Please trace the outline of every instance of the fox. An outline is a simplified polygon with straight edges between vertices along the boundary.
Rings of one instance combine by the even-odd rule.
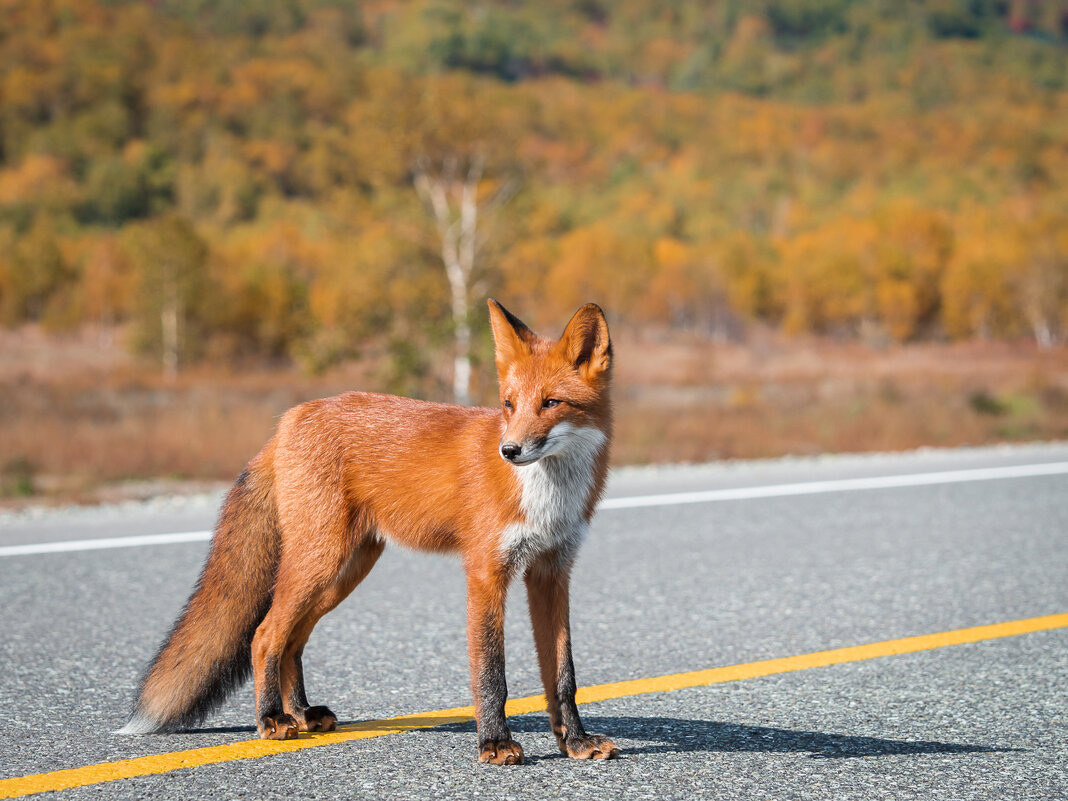
[[[467,645],[480,763],[521,765],[525,754],[507,726],[504,630],[506,596],[513,578],[523,576],[551,731],[562,754],[575,759],[614,759],[620,750],[608,736],[586,732],[577,710],[569,610],[570,574],[606,482],[612,430],[611,379],[613,353],[607,322],[601,307],[589,302],[575,312],[558,340],[543,338],[491,297],[488,304],[499,390],[498,408],[460,406],[356,391],[300,404],[282,415],[273,436],[240,475],[224,500],[203,570],[187,603],[144,673],[123,735],[171,732],[197,726],[252,674],[259,737],[277,740],[336,729],[338,718],[327,706],[308,704],[301,657],[315,624],[361,584],[389,543],[426,551],[458,554],[466,576]]]

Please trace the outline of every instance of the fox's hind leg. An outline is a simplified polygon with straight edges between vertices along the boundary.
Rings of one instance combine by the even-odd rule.
[[[283,559],[279,571],[273,604],[255,633],[251,650],[256,699],[257,725],[260,736],[265,739],[290,739],[297,736],[299,721],[284,709],[281,681],[282,665],[285,655],[285,647],[295,629],[308,612],[316,597],[329,585],[325,582],[321,585],[298,584],[301,574]]]
[[[280,667],[280,686],[284,711],[296,720],[300,731],[331,731],[336,728],[337,716],[326,706],[310,706],[306,695],[301,654],[317,621],[333,609],[358,586],[374,566],[385,545],[379,538],[368,536],[355,550],[337,578],[315,601],[309,611],[294,630],[287,642]]]
[[[302,713],[300,719],[287,709],[307,705],[303,691],[297,691],[297,658],[315,622],[342,599],[372,566],[382,546],[368,545],[369,539],[352,537],[346,530],[329,531],[309,520],[298,510],[288,521],[282,514],[283,551],[279,565],[272,606],[255,632],[251,650],[257,709],[257,726],[261,737],[267,739],[290,739],[296,737],[302,722],[307,725],[307,716]],[[325,514],[320,510],[321,519],[343,526],[341,514]],[[321,723],[325,724],[327,709],[320,712]],[[286,649],[292,640],[296,648]]]

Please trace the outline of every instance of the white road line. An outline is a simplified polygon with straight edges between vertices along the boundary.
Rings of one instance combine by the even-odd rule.
[[[212,531],[189,532],[147,535],[39,543],[0,547],[0,557],[36,554],[80,551],[152,545],[170,544],[210,540]]]
[[[1068,474],[1068,461],[1039,464],[1006,466],[898,475],[828,480],[678,493],[606,499],[600,504],[599,509],[618,509],[713,502],[891,488]]]
[[[838,492],[881,489],[1068,474],[1068,461],[1027,465],[1018,465],[909,474],[792,483],[702,491],[638,496],[606,499],[599,504],[599,509],[610,510],[794,496]],[[0,557],[205,541],[210,539],[212,532],[208,531],[191,532],[40,543],[0,547]]]

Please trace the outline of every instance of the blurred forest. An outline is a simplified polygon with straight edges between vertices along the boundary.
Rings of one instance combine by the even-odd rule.
[[[129,348],[172,377],[185,368],[293,366],[305,377],[357,362],[376,365],[371,384],[391,391],[465,399],[454,377],[474,363],[474,399],[493,397],[483,299],[491,293],[547,334],[588,299],[605,306],[614,329],[732,344],[761,335],[816,335],[838,343],[1023,342],[1054,350],[1068,339],[1068,0],[541,0],[366,0],[0,0],[0,322],[58,333],[117,332]]]
[[[53,332],[95,324],[130,323],[132,346],[165,362],[286,360],[313,371],[368,351],[387,357],[401,386],[451,350],[458,317],[442,265],[444,238],[458,227],[465,184],[478,222],[463,288],[476,331],[485,328],[482,300],[490,292],[554,325],[581,302],[596,298],[618,322],[737,340],[754,324],[870,341],[1032,337],[1045,348],[1068,338],[1068,2],[969,0],[800,0],[718,1],[560,0],[517,2],[266,0],[2,0],[0,18],[0,316],[8,326],[36,320]],[[458,225],[436,226],[432,195],[417,191],[420,178],[438,190]]]

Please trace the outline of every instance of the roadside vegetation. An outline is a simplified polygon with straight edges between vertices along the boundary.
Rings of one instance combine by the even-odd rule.
[[[616,432],[612,460],[617,465],[951,446],[1068,438],[1068,348],[1040,350],[1030,343],[911,343],[884,349],[821,338],[753,334],[746,344],[714,343],[695,336],[643,337],[639,330],[616,327]],[[168,381],[158,370],[147,370],[113,338],[94,330],[58,340],[35,327],[0,334],[0,454],[0,503],[110,499],[202,488],[205,481],[231,482],[271,434],[279,415],[295,403],[352,389],[382,389],[381,364],[373,359],[347,362],[314,375],[288,367],[235,372],[203,363]],[[473,384],[478,401],[495,403],[492,361],[476,365]],[[452,364],[438,365],[444,379]]]

